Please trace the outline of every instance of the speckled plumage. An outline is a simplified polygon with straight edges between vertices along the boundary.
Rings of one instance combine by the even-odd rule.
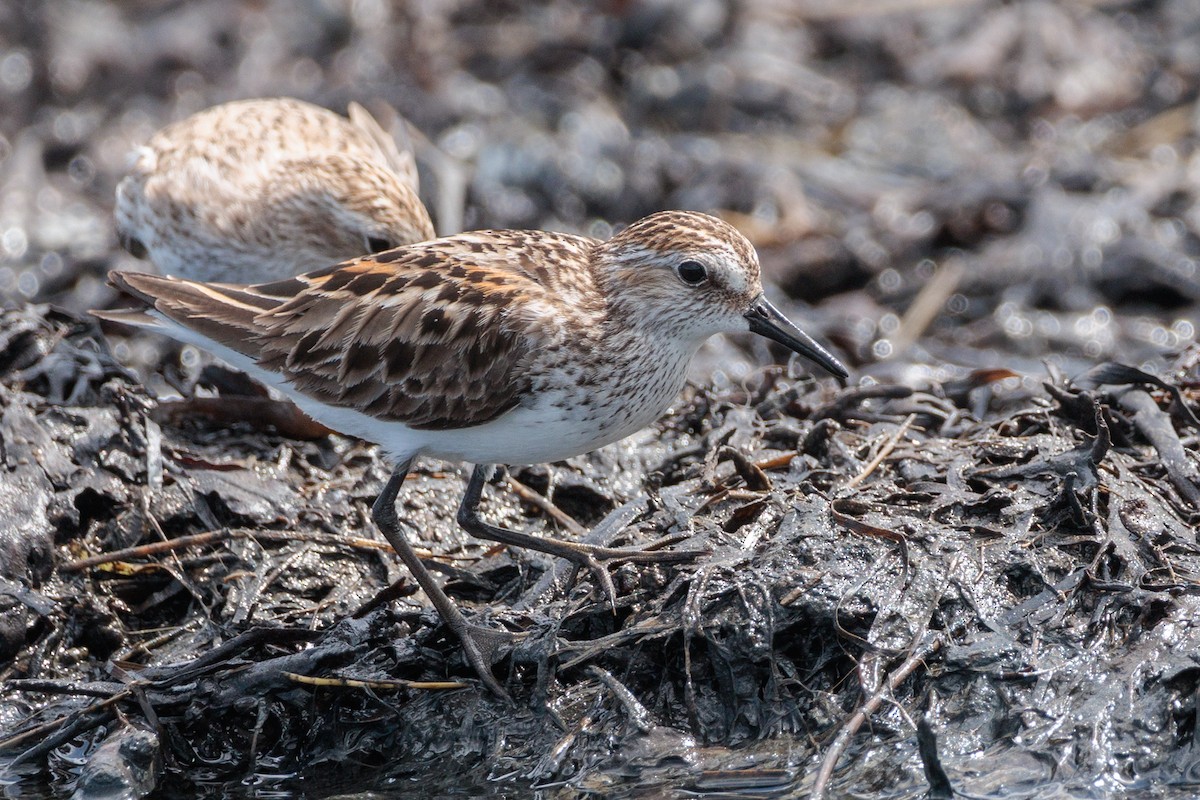
[[[380,443],[399,460],[422,454],[481,463],[537,463],[570,457],[624,437],[656,419],[681,389],[693,354],[709,335],[749,329],[745,314],[762,294],[757,258],[750,244],[734,229],[716,218],[688,212],[664,212],[639,221],[606,243],[567,234],[532,231],[483,231],[456,235],[361,258],[279,282],[251,286],[215,285],[129,273],[114,273],[114,283],[150,304],[167,334],[205,347],[285,392],[308,414],[330,427]],[[699,287],[685,285],[673,268],[688,260],[705,264],[710,277]]]
[[[133,167],[117,188],[115,214],[119,239],[132,252],[144,251],[161,273],[199,280],[253,283],[284,279],[368,252],[431,239],[436,233],[418,196],[415,163],[361,106],[351,103],[348,119],[323,108],[293,99],[264,99],[232,102],[205,110],[163,129],[136,151]]]
[[[660,416],[683,385],[691,359],[704,340],[718,332],[755,331],[778,341],[843,377],[845,367],[785,319],[763,297],[757,258],[752,246],[731,226],[713,217],[689,212],[663,212],[640,220],[607,242],[541,231],[479,231],[411,245],[277,282],[250,286],[204,283],[130,272],[111,272],[112,283],[145,302],[145,311],[100,312],[102,317],[156,330],[203,347],[287,394],[301,409],[328,427],[381,444],[398,465],[372,510],[376,522],[462,643],[477,674],[495,693],[504,694],[488,667],[501,635],[469,625],[423,565],[400,529],[394,501],[409,467],[422,454],[483,465],[540,463],[575,456],[627,436]],[[476,466],[457,520],[473,535],[566,557],[589,569],[611,598],[615,589],[600,560],[649,561],[679,560],[680,554],[601,548],[532,536],[487,525],[476,513],[487,468]]]

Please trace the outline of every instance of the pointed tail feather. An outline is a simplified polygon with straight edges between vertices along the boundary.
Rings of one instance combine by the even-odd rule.
[[[100,319],[138,328],[162,331],[163,327],[162,321],[149,313],[144,309],[93,309],[88,312],[93,316]]]
[[[170,334],[169,326],[164,326],[158,317],[199,334],[203,337],[252,358],[257,358],[261,349],[257,339],[262,327],[255,318],[281,304],[280,298],[255,291],[255,287],[226,284],[209,284],[137,272],[112,271],[108,274],[112,285],[144,302],[152,311],[112,311],[97,313],[99,317],[140,327],[158,329]]]

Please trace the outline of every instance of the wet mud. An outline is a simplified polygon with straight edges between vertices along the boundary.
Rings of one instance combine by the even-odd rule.
[[[371,4],[137,4],[16,2],[0,10],[0,293],[0,791],[14,797],[531,795],[805,797],[1193,797],[1200,781],[1196,752],[1200,487],[1196,265],[1200,14],[1189,1],[1066,6],[1030,1],[881,10],[870,3],[608,3],[581,5]],[[488,520],[538,534],[694,552],[687,564],[614,566],[615,609],[590,578],[540,554],[493,547],[466,537],[453,521],[467,473],[461,465],[422,461],[403,488],[400,510],[429,565],[472,619],[523,635],[495,669],[511,705],[478,686],[454,641],[370,524],[370,507],[389,470],[370,445],[299,426],[280,405],[192,349],[102,328],[84,311],[118,302],[102,275],[140,263],[119,250],[111,226],[112,193],[129,147],[169,120],[232,97],[285,94],[342,109],[349,100],[389,102],[412,121],[424,196],[441,230],[538,226],[600,235],[659,207],[718,211],[753,239],[784,306],[853,365],[849,386],[813,379],[763,342],[716,340],[701,353],[693,383],[662,421],[622,443],[567,462],[500,474],[484,492]]]

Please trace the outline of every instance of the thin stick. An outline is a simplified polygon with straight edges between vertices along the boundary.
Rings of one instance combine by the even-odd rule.
[[[926,658],[942,647],[943,640],[939,635],[924,647],[913,652],[862,705],[855,713],[841,728],[823,759],[813,785],[811,800],[824,800],[829,784],[838,761],[861,726],[883,703],[888,695],[892,693]]]
[[[550,500],[510,475],[507,480],[512,490],[522,499],[538,508],[557,522],[565,529],[577,538],[587,534],[587,530]]]
[[[356,688],[361,689],[384,690],[418,689],[425,690],[443,690],[465,688],[467,684],[456,681],[411,681],[402,679],[370,680],[308,676],[292,672],[284,671],[283,675],[293,682],[321,687]]]
[[[920,337],[941,312],[961,281],[965,268],[961,260],[952,258],[943,263],[920,291],[905,313],[897,332],[891,339],[893,347],[891,357],[900,356]]]
[[[77,572],[96,566],[132,558],[143,558],[151,555],[233,539],[251,538],[260,540],[288,542],[297,541],[347,546],[358,549],[391,551],[392,547],[388,543],[369,539],[311,532],[259,531],[234,529],[230,530],[211,531],[174,538],[169,540],[134,546],[93,556],[68,563],[58,568],[63,572]]]
[[[47,721],[27,730],[12,735],[6,738],[0,739],[0,751],[11,749],[31,739],[75,721],[95,712],[105,710],[112,705],[130,697],[131,693],[130,689],[125,689],[103,700],[72,712],[61,717]]]
[[[893,450],[915,420],[915,413],[909,415],[875,456],[858,475],[845,484],[845,488],[853,488],[867,478],[883,461]]]
[[[797,453],[793,452],[762,461],[753,462],[755,466],[764,471],[779,469],[789,466],[793,460],[797,457]]]
[[[797,19],[811,22],[878,17],[887,14],[915,13],[927,10],[966,5],[966,0],[856,0],[837,2],[833,0],[803,0],[793,5],[792,12]]]

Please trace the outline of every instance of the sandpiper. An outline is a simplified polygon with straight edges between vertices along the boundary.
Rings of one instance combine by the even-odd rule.
[[[431,239],[436,235],[427,211],[419,199],[415,160],[408,150],[401,151],[394,140],[362,106],[350,104],[348,119],[320,107],[292,98],[237,101],[210,108],[164,128],[135,152],[132,170],[117,187],[115,213],[119,239],[131,254],[148,257],[161,273],[197,280],[253,283],[280,280],[366,253]]]
[[[642,218],[606,242],[544,231],[477,231],[403,247],[278,282],[250,286],[213,284],[127,272],[111,272],[112,283],[146,303],[146,309],[98,313],[101,317],[158,331],[204,348],[286,394],[309,415],[333,429],[378,443],[397,465],[373,507],[373,519],[463,645],[469,662],[489,689],[504,694],[489,668],[499,638],[495,632],[469,624],[425,569],[403,533],[395,509],[396,495],[415,458],[424,455],[476,464],[456,519],[471,535],[561,556],[585,567],[611,592],[611,580],[599,561],[678,561],[673,554],[593,547],[515,532],[487,524],[477,514],[482,488],[494,464],[546,463],[584,453],[629,435],[658,418],[683,386],[689,364],[700,345],[714,333],[751,331],[773,339],[842,378],[848,373],[838,360],[791,323],[764,297],[757,256],[751,244],[728,223],[700,213],[669,211]]]

